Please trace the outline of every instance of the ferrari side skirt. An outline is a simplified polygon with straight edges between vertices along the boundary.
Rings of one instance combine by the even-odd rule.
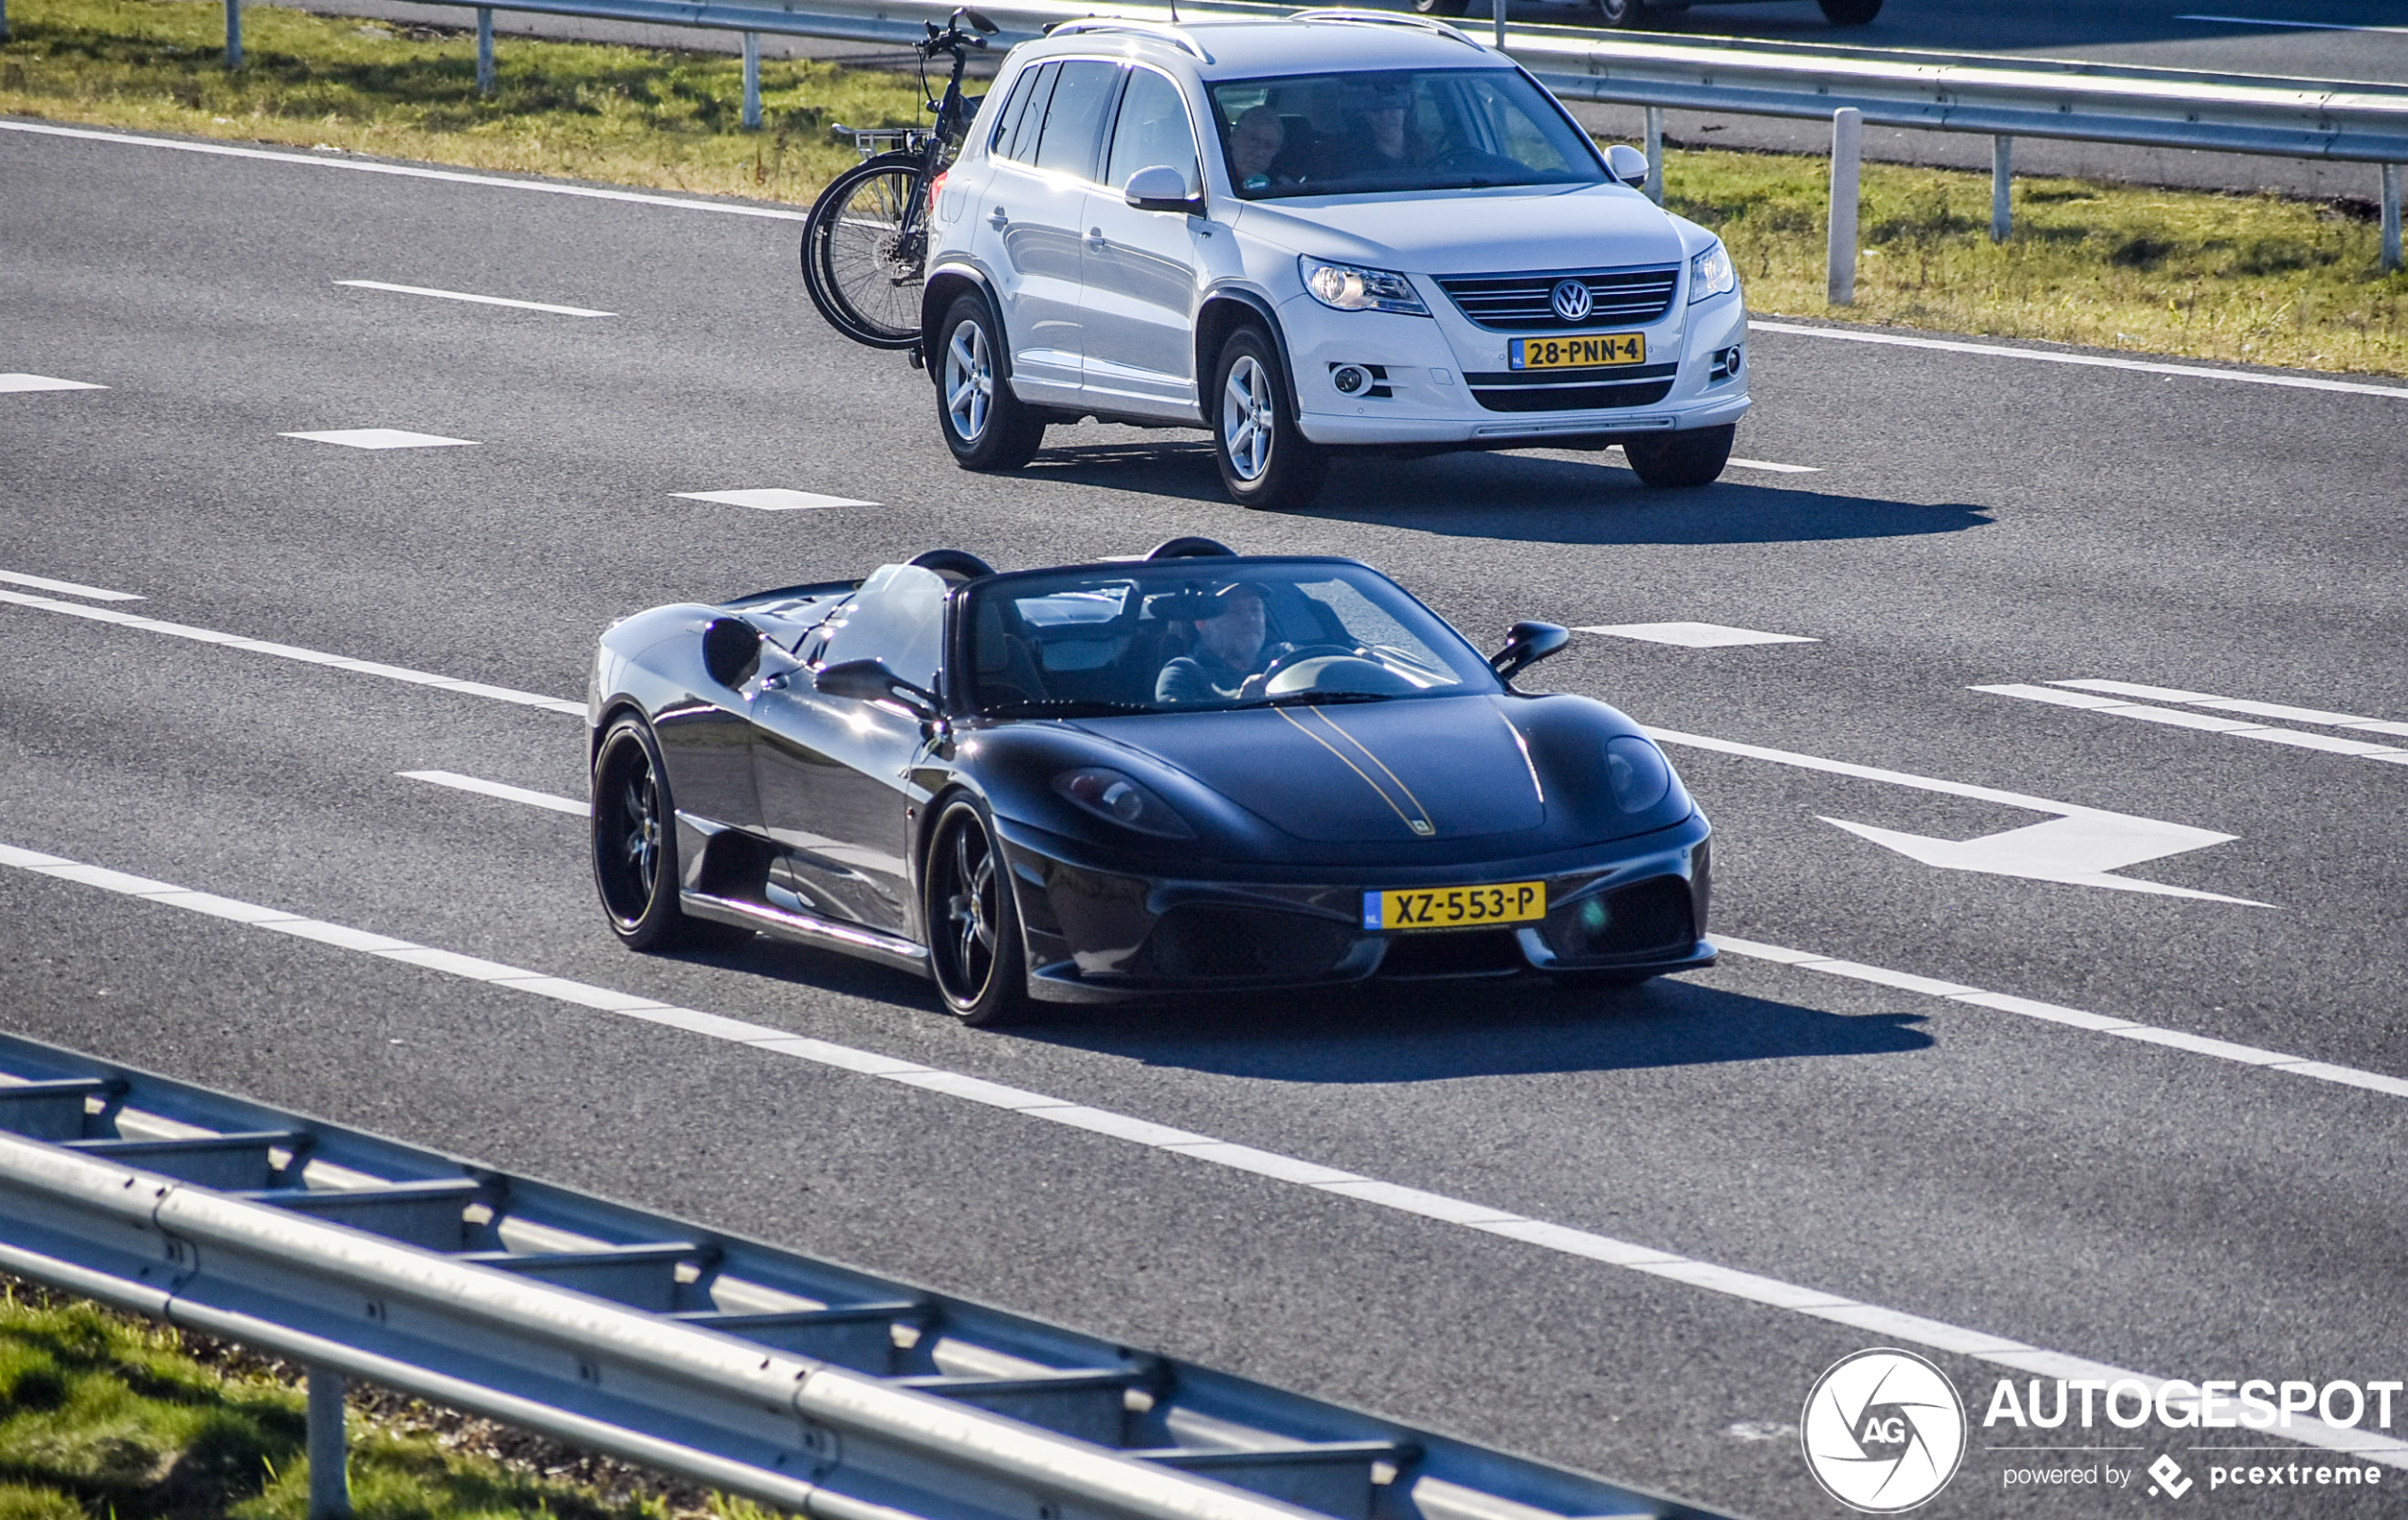
[[[758,930],[780,940],[834,949],[923,977],[931,976],[928,950],[917,943],[856,925],[847,925],[763,904],[687,890],[680,892],[681,907],[694,917]]]

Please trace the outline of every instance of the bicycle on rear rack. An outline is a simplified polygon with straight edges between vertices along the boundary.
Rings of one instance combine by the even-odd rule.
[[[968,55],[999,29],[988,17],[967,8],[955,10],[945,28],[925,22],[926,38],[912,45],[921,61],[923,94],[927,93],[926,62],[939,53],[950,54],[953,64],[943,96],[926,101],[936,119],[932,128],[834,128],[852,138],[864,161],[830,183],[815,201],[806,224],[799,254],[807,289],[816,309],[844,336],[867,347],[908,350],[920,341],[927,229],[936,185],[984,98],[963,96],[960,87]]]

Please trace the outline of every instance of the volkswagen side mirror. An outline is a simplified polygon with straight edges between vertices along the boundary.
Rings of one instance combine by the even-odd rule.
[[[940,708],[933,693],[896,675],[882,660],[861,659],[821,668],[814,679],[815,689],[824,694],[899,706],[913,716],[926,722],[937,717]]]
[[[1614,144],[1606,150],[1607,167],[1617,180],[1633,188],[1643,188],[1649,177],[1649,163],[1645,153],[1628,144]]]
[[[1522,670],[1565,648],[1570,641],[1570,631],[1561,626],[1537,621],[1520,621],[1511,626],[1505,645],[1490,658],[1491,667],[1501,678],[1509,679]]]
[[[1128,179],[1124,192],[1127,204],[1140,210],[1200,214],[1203,210],[1203,196],[1191,189],[1186,174],[1170,165],[1156,165],[1138,170]]]

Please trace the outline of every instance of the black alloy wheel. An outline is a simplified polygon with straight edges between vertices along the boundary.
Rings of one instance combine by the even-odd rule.
[[[1882,8],[1883,0],[1820,0],[1820,8],[1829,22],[1833,26],[1850,27],[1866,25],[1874,20]]]
[[[949,1012],[968,1025],[989,1027],[1011,1022],[1027,1013],[1026,959],[1008,870],[982,808],[964,797],[946,807],[932,833],[924,875],[924,910],[930,958],[938,987]]]
[[[1018,400],[1009,382],[1002,330],[983,295],[965,293],[953,302],[940,323],[930,369],[936,387],[939,425],[948,448],[960,467],[976,471],[1008,471],[1027,466],[1041,446],[1046,425],[1041,413]]]
[[[1250,321],[1235,328],[1225,340],[1213,367],[1212,387],[1206,396],[1215,457],[1227,493],[1235,504],[1251,508],[1278,510],[1306,505],[1320,489],[1327,468],[1327,453],[1303,435],[1295,422],[1287,379],[1276,346],[1266,329]]]
[[[593,860],[596,884],[611,928],[622,943],[638,951],[657,951],[739,943],[751,937],[749,930],[686,917],[678,903],[678,858],[673,809],[656,746],[647,723],[630,714],[611,724],[599,747],[592,778],[591,804]]]
[[[1463,16],[1468,9],[1469,0],[1411,0],[1412,9],[1418,14],[1430,16],[1450,18]]]
[[[1735,434],[1735,426],[1725,426],[1670,432],[1626,441],[1623,449],[1631,467],[1649,487],[1699,487],[1716,481],[1727,462]]]
[[[1648,9],[1643,0],[1597,0],[1598,18],[1605,27],[1616,28],[1633,28],[1644,25]]]

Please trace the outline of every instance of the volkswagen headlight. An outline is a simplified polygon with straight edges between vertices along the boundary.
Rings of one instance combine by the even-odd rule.
[[[1688,299],[1691,303],[1736,290],[1738,284],[1735,267],[1725,247],[1719,240],[1692,258],[1689,294]]]
[[[1427,309],[1405,275],[1392,271],[1331,263],[1302,255],[1299,266],[1305,288],[1322,304],[1341,311],[1376,310],[1428,315]]]
[[[1140,833],[1166,838],[1194,838],[1195,831],[1176,810],[1134,778],[1109,767],[1086,766],[1063,773],[1053,779],[1056,792],[1082,809],[1097,816]]]

